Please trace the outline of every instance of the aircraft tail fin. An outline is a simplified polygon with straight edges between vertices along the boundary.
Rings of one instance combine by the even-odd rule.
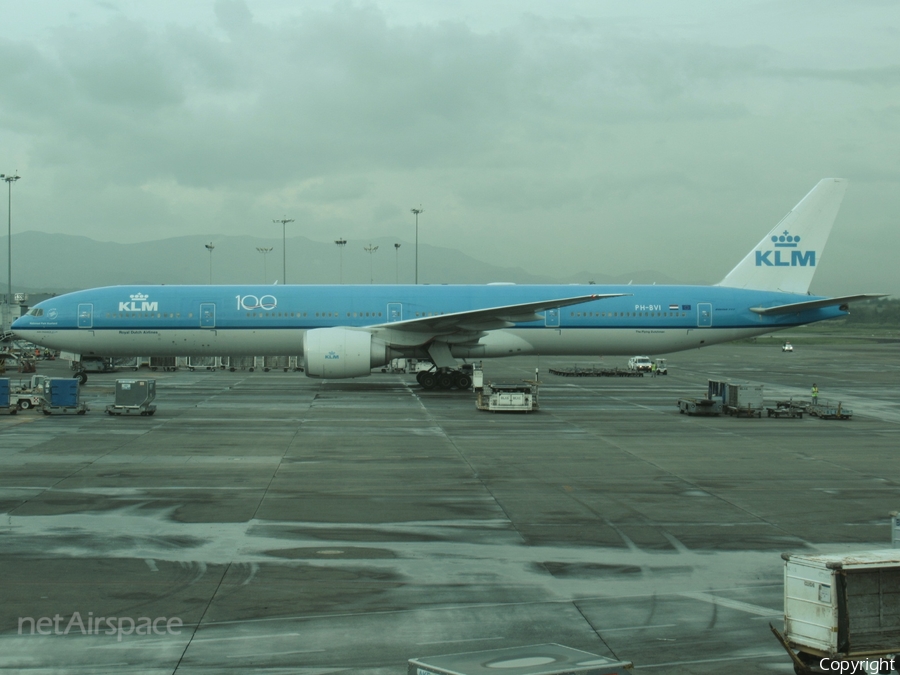
[[[847,181],[839,178],[827,178],[821,180],[717,286],[797,293],[807,293],[816,270],[846,189]]]

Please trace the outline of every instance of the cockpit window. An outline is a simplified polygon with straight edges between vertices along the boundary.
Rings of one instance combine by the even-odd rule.
[[[27,315],[37,317],[43,316],[44,310],[41,308],[31,308],[27,313]]]

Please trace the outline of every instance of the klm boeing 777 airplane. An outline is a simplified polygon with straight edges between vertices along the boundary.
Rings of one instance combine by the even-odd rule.
[[[457,360],[526,355],[579,356],[675,352],[749,337],[845,315],[848,303],[881,295],[858,295],[828,298],[807,294],[847,185],[843,179],[824,179],[716,286],[654,285],[650,286],[468,285],[412,286],[405,285],[333,286],[116,286],[69,293],[40,303],[12,325],[19,337],[49,348],[96,356],[302,355],[306,376],[320,378],[359,378],[398,356],[433,361],[434,373],[422,382],[427,386],[459,386],[468,384]]]

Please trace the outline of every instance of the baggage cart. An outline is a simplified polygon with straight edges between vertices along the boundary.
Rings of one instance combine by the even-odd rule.
[[[211,370],[215,370],[220,366],[218,357],[212,356],[191,356],[193,357],[188,357],[187,364],[188,369],[192,372],[199,369]]]
[[[114,404],[106,406],[105,410],[110,416],[129,415],[152,416],[156,411],[156,406],[151,403],[155,400],[156,390],[156,380],[143,378],[145,379],[122,379],[116,380],[116,396]]]
[[[245,370],[254,371],[256,358],[252,356],[230,356],[223,358],[223,363],[229,371],[234,372],[237,370]]]
[[[141,357],[119,357],[113,359],[113,364],[115,368],[126,369],[137,371],[140,366]]]
[[[698,416],[717,416],[721,414],[723,409],[721,400],[705,398],[682,398],[677,401],[680,414],[684,414]]]
[[[150,357],[150,369],[153,371],[161,370],[166,371],[175,371],[177,367],[176,357]]]
[[[808,411],[810,415],[823,419],[834,420],[849,420],[852,416],[852,410],[843,406],[841,402],[835,403],[821,400],[816,403],[808,405]]]
[[[263,360],[263,368],[264,372],[268,372],[272,370],[282,369],[286,373],[289,369],[290,358],[287,356],[266,356]]]
[[[767,417],[773,417],[780,418],[784,417],[791,418],[802,418],[806,406],[798,404],[790,400],[786,401],[777,401],[774,406],[766,406]]]

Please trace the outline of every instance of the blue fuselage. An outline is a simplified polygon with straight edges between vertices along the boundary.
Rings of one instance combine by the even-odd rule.
[[[14,323],[13,331],[21,337],[47,347],[88,355],[116,356],[215,355],[292,355],[302,353],[305,331],[335,327],[364,329],[412,319],[598,293],[623,295],[542,312],[540,320],[499,326],[486,332],[475,342],[452,344],[453,357],[491,357],[532,353],[548,355],[657,354],[714,344],[841,316],[846,313],[835,306],[767,317],[749,310],[818,299],[812,296],[711,286],[560,286],[556,285],[388,286],[118,286],[75,292],[44,301]],[[399,355],[422,355],[421,345],[410,344],[392,350]]]

